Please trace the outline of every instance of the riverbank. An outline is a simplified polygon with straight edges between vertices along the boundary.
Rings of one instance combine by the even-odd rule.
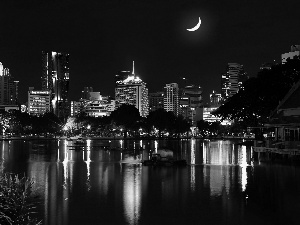
[[[221,136],[205,137],[182,137],[178,138],[172,137],[147,137],[143,136],[139,137],[125,137],[127,138],[121,137],[112,137],[88,136],[84,137],[80,136],[69,137],[65,136],[48,137],[40,136],[6,136],[0,135],[0,140],[59,140],[65,140],[70,139],[75,140],[79,138],[81,138],[85,140],[88,139],[95,140],[99,139],[100,140],[185,140],[193,138],[195,139],[210,140],[241,140],[240,144],[241,143],[245,143],[249,144],[249,142],[247,141],[252,141],[255,139],[253,138],[245,137],[227,136],[219,137]]]

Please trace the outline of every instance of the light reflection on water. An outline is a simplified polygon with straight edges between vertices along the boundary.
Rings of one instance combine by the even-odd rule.
[[[42,203],[39,207],[39,214],[43,220],[43,224],[105,224],[195,224],[194,221],[201,221],[205,224],[242,224],[246,221],[251,220],[247,215],[255,215],[260,212],[259,209],[264,208],[268,201],[272,202],[278,206],[260,219],[261,224],[271,224],[278,221],[285,220],[291,209],[299,208],[300,204],[296,201],[291,201],[290,194],[299,199],[300,185],[296,178],[300,175],[299,168],[288,166],[284,170],[274,165],[255,165],[252,160],[252,148],[238,145],[232,141],[218,140],[220,141],[190,139],[177,141],[139,140],[113,140],[103,143],[115,147],[110,152],[99,147],[104,141],[87,140],[84,150],[72,149],[70,141],[33,141],[29,142],[17,141],[1,141],[1,152],[0,173],[9,172],[25,174],[34,180],[33,189],[33,194],[40,197]],[[174,158],[179,159],[186,159],[189,165],[185,167],[163,167],[153,168],[140,165],[140,160],[149,159],[149,154],[164,146],[174,150]],[[276,184],[278,178],[273,171],[277,171],[283,180],[289,178],[286,182],[292,184],[290,192],[286,193],[281,190],[285,185],[270,187],[269,182]],[[289,217],[290,224],[300,218],[296,214]],[[282,217],[274,219],[277,215],[273,211],[280,210]],[[282,203],[285,207],[289,203],[288,210],[283,210]],[[273,190],[271,198],[269,191],[271,187]],[[266,176],[269,180],[261,178]]]

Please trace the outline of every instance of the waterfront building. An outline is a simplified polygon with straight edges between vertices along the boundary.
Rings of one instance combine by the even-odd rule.
[[[237,93],[242,86],[243,82],[247,80],[248,78],[247,74],[244,70],[244,69],[243,65],[236,63],[228,63],[227,67],[226,72],[222,74],[221,83],[222,92],[221,93],[223,101],[225,101],[232,96]]]
[[[299,103],[300,95],[300,79],[289,91],[285,96],[279,103],[275,110],[270,114],[269,121],[268,123],[264,125],[269,131],[272,130],[274,135],[266,135],[267,140],[263,142],[255,141],[253,149],[257,152],[265,152],[278,154],[283,155],[289,155],[290,157],[294,157],[300,154],[300,101]],[[264,137],[263,135],[255,137],[259,139]],[[259,127],[260,131],[264,128],[263,127]],[[267,138],[271,136],[274,138]]]
[[[46,90],[34,90],[34,88],[33,87],[29,87],[28,96],[28,113],[31,115],[40,116],[46,113],[46,112],[50,112],[51,106],[51,92]]]
[[[179,88],[177,83],[169,83],[171,84],[166,84],[166,86],[164,88],[164,107],[165,111],[172,111],[177,117],[179,114]]]
[[[140,116],[145,117],[149,114],[148,89],[145,82],[144,82],[135,74],[134,69],[134,61],[133,63],[133,68],[132,73],[128,75],[123,77],[116,81],[115,94],[115,99],[118,103],[118,105],[126,104],[133,105],[139,110]]]
[[[13,77],[10,73],[8,68],[4,68],[3,64],[0,61],[0,105],[18,105],[18,85],[19,81],[15,81]]]
[[[42,90],[47,91],[51,91],[51,111],[59,117],[67,117],[69,114],[69,105],[68,101],[69,87],[69,54],[65,53],[50,51],[42,51],[42,75],[41,79],[42,83]]]
[[[292,45],[291,47],[291,51],[287,53],[285,53],[281,55],[282,63],[283,64],[285,64],[286,63],[288,59],[292,59],[296,56],[298,56],[299,58],[300,54],[300,45]]]
[[[149,109],[150,111],[154,111],[158,109],[163,109],[164,107],[164,92],[160,91],[162,92],[159,92],[149,93]]]
[[[179,109],[180,107],[179,114],[180,114],[186,119],[190,121],[194,124],[198,121],[202,119],[203,111],[202,113],[203,108],[202,89],[199,85],[187,85],[189,86],[185,86],[181,91],[181,94],[179,102]]]

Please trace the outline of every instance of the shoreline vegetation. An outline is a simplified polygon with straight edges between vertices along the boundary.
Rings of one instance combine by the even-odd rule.
[[[34,201],[31,190],[33,182],[32,180],[24,176],[20,178],[19,175],[13,174],[9,174],[5,173],[0,176],[0,224],[7,224],[11,225],[15,224],[22,225],[41,225],[43,221],[39,221],[35,218],[36,210],[35,212],[36,207]]]

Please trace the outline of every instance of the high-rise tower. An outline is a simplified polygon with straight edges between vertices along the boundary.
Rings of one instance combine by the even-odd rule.
[[[188,85],[181,89],[181,94],[179,102],[180,111],[179,113],[186,119],[190,120],[194,125],[196,121],[202,119],[202,108],[203,104],[202,99],[202,88],[198,85]]]
[[[139,110],[140,114],[143,118],[147,116],[149,112],[148,93],[148,88],[146,87],[146,83],[144,82],[135,74],[134,69],[134,61],[133,63],[133,69],[130,75],[128,72],[127,72],[123,74],[125,76],[119,77],[116,80],[115,95],[115,99],[120,105],[123,104],[128,104],[133,105]]]
[[[15,81],[13,77],[11,75],[8,68],[4,68],[1,62],[0,63],[0,105],[17,105],[18,103],[18,81]]]
[[[244,69],[243,65],[236,63],[228,63],[226,72],[222,75],[221,83],[222,93],[222,97],[224,101],[231,97],[238,92],[241,87],[243,82],[249,78],[244,70]]]
[[[69,112],[68,100],[69,82],[69,54],[57,52],[49,51],[42,51],[42,78],[41,76],[42,83],[42,90],[46,90],[51,91],[51,111],[59,117],[64,117],[68,116]]]
[[[179,112],[179,88],[177,83],[169,83],[171,84],[166,84],[166,86],[164,88],[164,109],[167,111],[171,111],[175,114],[174,115],[178,116]]]

